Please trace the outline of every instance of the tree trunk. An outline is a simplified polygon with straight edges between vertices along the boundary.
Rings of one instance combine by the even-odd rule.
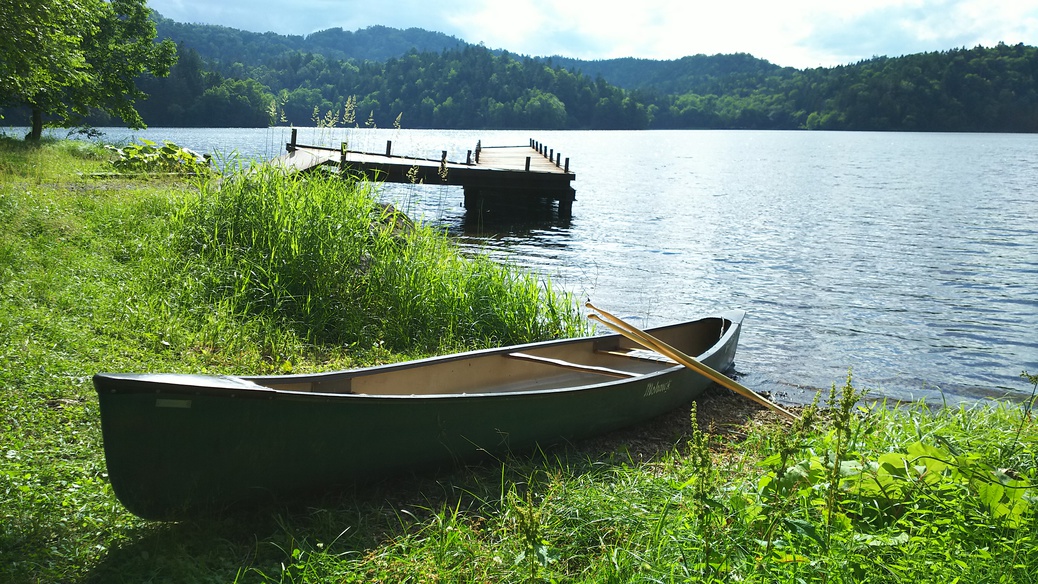
[[[42,109],[37,106],[32,106],[32,124],[30,133],[26,135],[26,141],[38,142],[42,139],[43,121]]]

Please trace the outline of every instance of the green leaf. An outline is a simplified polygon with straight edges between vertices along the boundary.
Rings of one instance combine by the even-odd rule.
[[[806,520],[785,518],[782,522],[785,527],[790,531],[809,538],[820,544],[822,543],[822,537],[818,530],[814,524]]]

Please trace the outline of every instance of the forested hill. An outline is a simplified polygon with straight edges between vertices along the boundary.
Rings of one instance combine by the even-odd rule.
[[[226,64],[241,63],[246,66],[258,66],[289,51],[319,54],[331,60],[382,61],[401,56],[413,49],[422,52],[439,52],[446,49],[462,48],[469,43],[445,34],[416,28],[403,30],[381,26],[373,26],[353,32],[335,28],[319,31],[306,36],[257,33],[215,25],[179,23],[156,14],[155,19],[158,39],[169,38],[197,51],[201,58],[209,62]]]
[[[611,83],[628,90],[651,90],[658,93],[669,93],[678,94],[690,92],[704,94],[713,93],[717,94],[724,93],[733,88],[749,87],[764,80],[769,76],[783,73],[792,74],[796,70],[791,68],[786,69],[745,53],[709,56],[700,54],[673,60],[658,60],[627,58],[588,61],[557,56],[549,58],[553,64],[594,77],[601,77]]]
[[[167,79],[143,79],[140,85],[152,98],[137,105],[149,126],[251,126],[328,123],[387,126],[396,123],[408,128],[639,129],[690,128],[1038,132],[1038,48],[1024,45],[965,48],[890,58],[880,57],[839,67],[801,70],[781,67],[746,54],[695,56],[669,61],[622,59],[595,62],[518,56],[419,29],[399,30],[377,26],[352,33],[334,29],[302,37],[243,32],[223,27],[179,24],[160,18],[158,32],[180,44],[180,60]]]

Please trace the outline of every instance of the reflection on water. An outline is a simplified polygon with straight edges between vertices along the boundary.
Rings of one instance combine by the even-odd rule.
[[[414,217],[440,225],[466,246],[551,277],[555,284],[643,326],[664,324],[730,308],[748,310],[736,366],[745,384],[791,401],[809,400],[814,390],[842,384],[851,367],[857,385],[872,389],[872,397],[953,402],[1006,396],[1023,398],[1030,394],[1019,372],[1038,373],[1038,198],[1035,194],[1038,163],[1038,135],[779,132],[505,132],[362,130],[310,131],[314,138],[377,152],[391,139],[396,154],[426,156],[447,150],[450,160],[462,160],[478,139],[486,146],[525,144],[532,136],[571,159],[577,197],[569,223],[551,216],[519,217],[512,212],[466,214],[460,187],[383,185],[382,197]],[[246,157],[271,158],[282,152],[285,130],[152,130],[146,136],[154,140],[168,138],[200,151],[235,150]],[[299,141],[312,141],[304,129]]]
[[[549,200],[540,200],[527,205],[510,205],[501,201],[492,201],[489,207],[473,210],[466,210],[459,221],[446,221],[442,218],[438,219],[448,227],[451,234],[460,237],[491,237],[495,238],[505,235],[518,238],[533,237],[535,233],[546,228],[558,228],[564,230],[570,226],[571,218],[559,218],[557,204]]]

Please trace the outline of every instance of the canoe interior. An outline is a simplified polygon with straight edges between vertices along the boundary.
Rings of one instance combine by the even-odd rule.
[[[624,337],[613,335],[605,337],[577,339],[570,341],[541,343],[504,350],[484,351],[359,370],[314,375],[246,377],[242,379],[273,390],[338,394],[389,395],[434,395],[487,394],[571,388],[600,383],[606,380],[650,374],[670,369],[676,365],[672,360],[642,348]],[[732,321],[721,318],[711,318],[652,330],[653,335],[687,354],[696,356],[708,351],[725,333]]]

